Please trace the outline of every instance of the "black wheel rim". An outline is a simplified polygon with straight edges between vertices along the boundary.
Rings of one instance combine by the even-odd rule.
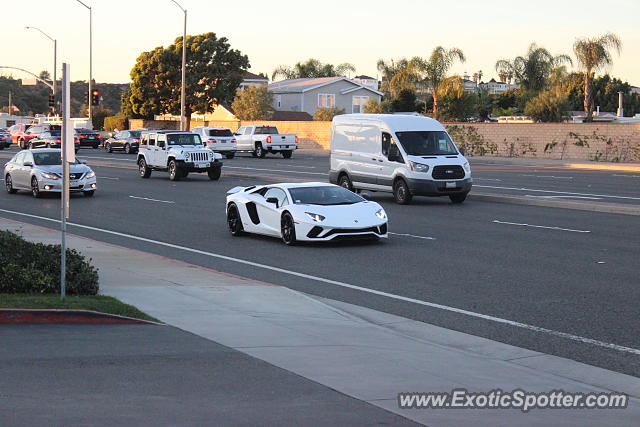
[[[39,189],[37,181],[34,178],[31,182],[32,192],[34,196],[38,196],[39,194]]]
[[[238,229],[238,222],[239,220],[237,211],[235,207],[233,207],[229,209],[228,218],[228,224],[230,231],[235,233]]]
[[[282,230],[282,236],[284,241],[288,243],[291,242],[293,227],[290,217],[286,217],[283,219]]]
[[[406,196],[406,192],[404,186],[405,185],[399,184],[397,190],[398,199],[402,201],[404,201],[404,200]]]

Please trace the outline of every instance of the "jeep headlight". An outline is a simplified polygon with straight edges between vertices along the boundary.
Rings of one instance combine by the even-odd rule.
[[[184,157],[185,161],[188,161],[186,162],[190,161],[190,155],[187,151],[185,154],[184,152]]]
[[[429,168],[429,166],[427,165],[411,161],[410,163],[410,167],[412,171],[419,172],[428,172]]]
[[[379,209],[375,214],[378,218],[382,219],[386,219],[387,218],[386,213],[383,209]]]
[[[42,172],[40,173],[41,177],[42,177],[46,179],[57,180],[61,178],[58,175],[53,173]]]
[[[314,213],[309,212],[305,212],[306,215],[316,222],[322,222],[325,218],[324,216]]]
[[[463,166],[464,170],[468,173],[470,173],[470,171],[471,173],[470,166],[469,162],[465,162]]]

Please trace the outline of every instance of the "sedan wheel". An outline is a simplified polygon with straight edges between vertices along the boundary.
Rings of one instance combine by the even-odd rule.
[[[287,212],[282,215],[281,221],[281,234],[283,242],[287,245],[294,245],[296,242],[296,238],[295,225],[292,216]]]
[[[17,191],[17,190],[13,188],[11,175],[7,174],[5,178],[5,185],[7,193],[11,194],[15,194]]]
[[[127,143],[126,145],[125,143],[124,150],[126,154],[131,154],[131,148],[129,144]]]
[[[228,226],[230,231],[233,236],[240,236],[243,232],[243,228],[239,213],[236,204],[231,204],[228,209],[227,214],[227,220]]]
[[[40,198],[41,196],[40,190],[39,189],[39,185],[37,180],[34,176],[31,181],[31,186],[32,194],[34,198]]]
[[[113,151],[111,146],[112,145],[108,143],[107,145],[106,143],[106,150],[108,153],[112,153]]]

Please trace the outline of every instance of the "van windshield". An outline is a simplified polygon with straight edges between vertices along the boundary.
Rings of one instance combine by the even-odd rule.
[[[443,131],[404,131],[402,132],[396,132],[399,141],[408,155],[421,156],[446,155],[451,155],[458,154],[458,151],[447,133]]]

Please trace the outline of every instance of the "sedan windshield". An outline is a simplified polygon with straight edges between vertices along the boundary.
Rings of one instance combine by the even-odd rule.
[[[193,134],[168,134],[167,137],[168,145],[202,145],[201,139],[200,139],[199,135]]]
[[[450,155],[458,154],[458,151],[447,133],[443,131],[405,131],[401,132],[395,132],[406,153],[410,155],[419,156]]]
[[[61,155],[59,151],[51,151],[49,152],[33,153],[34,161],[36,165],[61,165]]]
[[[344,188],[336,186],[319,186],[315,187],[306,187],[290,188],[289,191],[295,204],[335,205],[353,204],[365,201],[365,199],[350,191]]]
[[[131,137],[136,138],[140,138],[141,136],[141,131],[130,131],[130,133]]]

